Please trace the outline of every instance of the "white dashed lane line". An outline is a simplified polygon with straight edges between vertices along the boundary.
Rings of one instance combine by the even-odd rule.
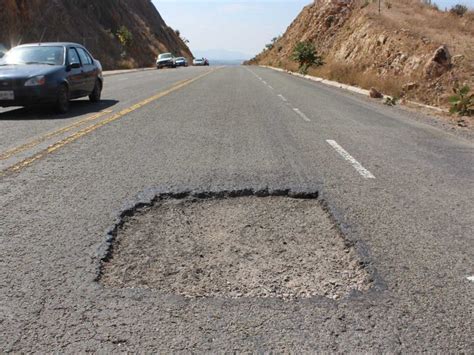
[[[366,179],[375,179],[375,177],[371,172],[366,169],[354,158],[335,141],[333,140],[327,140],[327,143],[331,145],[345,160],[349,161],[359,174],[363,176]]]
[[[294,111],[307,122],[311,122],[311,120],[302,112],[297,108],[293,108]]]
[[[331,145],[336,151],[340,155],[347,161],[350,162],[353,167],[363,178],[368,179],[375,179],[375,176],[353,157],[343,148],[334,140],[327,140],[327,143]],[[296,108],[292,108],[293,111],[306,122],[311,122],[311,119],[306,116],[300,109]],[[255,76],[270,89],[273,90],[275,89],[254,72],[248,69]],[[284,102],[289,106],[290,104],[287,99],[281,94],[276,95]],[[474,276],[470,276],[472,277],[467,277],[469,280],[474,282]]]
[[[305,121],[307,122],[311,122],[311,121],[302,111],[297,108],[293,108],[293,111],[298,115]],[[275,89],[262,78],[252,71],[248,69],[246,69],[250,72],[256,77],[264,84],[270,89],[273,90]],[[282,94],[278,94],[278,97],[284,102],[288,105],[290,105],[290,104],[286,98]]]

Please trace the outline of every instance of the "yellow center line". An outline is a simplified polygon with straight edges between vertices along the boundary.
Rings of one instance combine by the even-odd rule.
[[[5,160],[26,150],[30,149],[47,140],[61,134],[69,131],[82,125],[87,122],[92,121],[101,117],[105,115],[114,112],[111,110],[104,110],[91,116],[87,117],[72,124],[51,132],[37,138],[20,146],[13,148],[2,153],[0,153],[0,161]]]
[[[94,131],[99,128],[119,119],[120,118],[130,113],[139,109],[148,104],[174,92],[212,73],[217,69],[213,70],[191,79],[185,80],[181,82],[169,89],[159,93],[136,104],[92,125],[80,130],[57,142],[33,156],[25,159],[16,164],[1,171],[0,172],[0,178],[8,174],[17,172],[63,147]]]

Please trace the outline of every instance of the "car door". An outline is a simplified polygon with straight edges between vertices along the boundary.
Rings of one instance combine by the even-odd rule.
[[[83,69],[78,52],[74,47],[69,47],[67,55],[67,69],[68,67],[67,77],[69,85],[70,97],[75,98],[79,97],[83,95],[84,89]]]
[[[76,49],[79,55],[83,68],[83,88],[86,95],[89,95],[94,89],[96,81],[97,73],[97,69],[93,62],[91,57],[82,47],[77,47]]]

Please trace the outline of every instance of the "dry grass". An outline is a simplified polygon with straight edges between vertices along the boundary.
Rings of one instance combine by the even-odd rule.
[[[119,69],[124,69],[122,70],[128,69],[132,69],[137,68],[137,63],[132,59],[126,59],[119,61],[117,66],[118,68]]]
[[[443,43],[448,45],[453,54],[462,54],[474,60],[474,48],[473,44],[474,32],[474,12],[470,11],[461,17],[451,13],[437,10],[431,6],[423,4],[414,0],[391,0],[392,5],[391,9],[383,8],[382,15],[378,16],[377,8],[375,4],[367,8],[367,13],[370,14],[371,18],[386,27],[394,29],[407,29],[410,33],[419,37],[424,37],[435,43]]]
[[[381,91],[385,94],[397,97],[401,96],[403,91],[402,87],[404,83],[408,82],[412,78],[396,76],[387,76],[381,77],[371,70],[367,70],[362,66],[356,66],[339,63],[328,63],[319,68],[310,70],[310,75],[313,75],[335,81],[367,89],[374,87]]]
[[[382,77],[375,72],[367,68],[368,66],[361,65],[357,66],[335,62],[329,62],[318,68],[310,68],[308,74],[314,76],[366,89],[375,88],[390,96],[401,97],[403,94],[403,84],[417,80],[415,78],[404,76],[384,76]],[[261,63],[271,66],[280,68],[294,72],[298,72],[298,67],[297,63],[289,61],[269,61],[266,63]]]

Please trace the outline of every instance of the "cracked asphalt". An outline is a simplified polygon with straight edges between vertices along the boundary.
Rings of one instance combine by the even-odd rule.
[[[0,174],[0,352],[206,352],[231,351],[278,352],[473,352],[473,313],[474,283],[467,278],[474,275],[474,146],[471,139],[455,135],[401,109],[387,107],[363,97],[262,68],[230,67],[222,68],[192,68],[122,74],[107,78],[103,104],[93,105],[81,100],[73,105],[70,115],[55,116],[46,111],[0,110],[0,154],[26,144],[26,148],[0,161],[2,171],[18,163],[19,171]],[[373,277],[374,285],[370,290],[336,300],[318,296],[290,301],[272,298],[227,298],[213,297],[189,298],[155,289],[104,287],[96,281],[107,233],[121,211],[139,201],[143,191],[213,191],[263,188],[319,190],[320,198]],[[81,133],[82,129],[121,112],[121,116]],[[47,148],[63,140],[56,150]],[[109,112],[94,118],[101,109]],[[146,102],[161,92],[167,94]]]

